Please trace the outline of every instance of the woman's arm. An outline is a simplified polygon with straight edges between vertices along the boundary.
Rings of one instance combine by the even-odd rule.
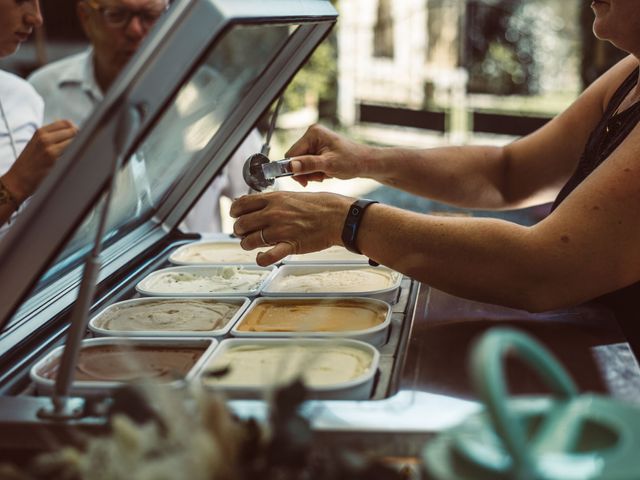
[[[377,148],[357,144],[315,125],[287,152],[287,156],[296,157],[293,165],[296,178],[303,184],[328,177],[344,178],[363,177],[371,178],[390,186],[446,203],[467,208],[498,209],[518,208],[551,201],[574,170],[591,131],[599,121],[612,93],[637,64],[631,56],[621,62],[604,75],[581,95],[567,110],[537,131],[504,147],[468,146],[427,149]]]
[[[358,246],[365,255],[383,264],[437,288],[462,297],[536,311],[540,311],[573,305],[640,281],[640,222],[638,218],[640,205],[640,124],[612,155],[592,174],[547,218],[533,227],[525,227],[494,219],[438,217],[418,214],[375,203],[366,210],[357,239]],[[244,249],[264,247],[259,233],[275,246],[257,256],[258,264],[271,264],[292,253],[304,253],[341,244],[341,232],[346,213],[353,199],[336,195],[281,192],[267,194],[245,196],[233,203],[231,213],[237,220],[233,229],[241,238]]]
[[[545,220],[529,228],[499,220],[466,218],[447,218],[419,215],[380,205],[373,205],[366,211],[358,239],[363,253],[382,263],[431,285],[459,296],[536,311],[540,311],[576,304],[640,281],[640,224],[638,217],[640,206],[640,127],[638,125],[620,148],[588,178]]]

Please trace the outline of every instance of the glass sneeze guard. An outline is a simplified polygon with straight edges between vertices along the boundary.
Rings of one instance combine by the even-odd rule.
[[[56,254],[51,262],[44,251],[38,260],[49,264],[48,270],[32,262],[28,270],[33,274],[39,267],[43,272],[31,292],[43,292],[72,272],[69,284],[74,285],[82,259],[90,248],[96,220],[97,203],[102,196],[92,186],[105,185],[108,172],[108,164],[113,155],[112,135],[116,128],[117,111],[132,102],[143,107],[146,114],[139,138],[124,167],[118,174],[117,184],[104,239],[105,251],[136,231],[153,229],[155,225],[165,230],[175,228],[177,222],[166,224],[167,216],[177,217],[184,214],[185,204],[199,192],[224,165],[226,159],[249,131],[259,116],[271,103],[315,47],[329,31],[336,19],[335,11],[327,0],[281,0],[257,7],[255,2],[239,5],[230,0],[196,0],[176,3],[162,25],[156,28],[155,39],[148,40],[87,124],[84,130],[70,150],[70,155],[49,178],[42,190],[50,197],[44,202],[40,197],[26,213],[33,220],[27,225],[26,219],[16,228],[32,241],[34,252],[42,238],[32,238],[29,234],[38,224],[44,230],[51,224],[51,240],[59,243],[60,247],[46,246]],[[25,265],[26,253],[21,251],[11,256],[5,254],[16,243],[16,232],[0,242],[0,278],[11,277],[10,271],[17,264]],[[202,54],[188,42],[181,46],[178,40],[191,34],[190,21],[205,23],[204,14],[208,12],[217,21],[206,40],[202,39]],[[183,79],[174,88],[165,88],[168,97],[157,98],[158,83],[171,83],[157,74],[170,67],[169,53],[173,53],[171,60],[184,62]],[[29,280],[26,272],[0,307],[0,325],[8,323],[7,315],[16,307],[16,294]],[[20,313],[7,325],[12,326],[42,307],[40,297],[32,306],[30,300],[23,303]],[[65,242],[59,235],[81,208],[92,203]],[[184,60],[174,53],[179,48],[193,56]],[[75,209],[64,219],[65,201]],[[224,18],[225,9],[233,11],[237,18]],[[77,201],[83,187],[86,191],[82,206]],[[197,188],[189,189],[186,182],[198,183]],[[55,224],[51,221],[56,216],[63,221]],[[307,11],[302,15],[303,4],[308,4]],[[172,71],[173,79],[180,75]],[[202,27],[196,34],[202,36]]]

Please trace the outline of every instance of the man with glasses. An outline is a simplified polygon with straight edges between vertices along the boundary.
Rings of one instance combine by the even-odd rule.
[[[91,44],[91,48],[79,54],[68,57],[48,65],[34,72],[29,80],[45,100],[45,119],[68,118],[80,125],[103,97],[103,93],[109,89],[120,72],[139,47],[149,30],[168,8],[168,0],[82,0],[77,3],[77,14],[84,31]]]
[[[45,122],[61,118],[69,119],[81,126],[138,48],[154,24],[169,9],[169,0],[79,0],[77,4],[77,14],[84,31],[91,44],[91,49],[49,64],[34,72],[28,79],[45,101]],[[254,130],[230,160],[230,165],[214,181],[186,218],[183,227],[186,231],[213,232],[221,230],[219,203],[220,196],[224,194],[232,198],[246,193],[246,186],[241,176],[243,160],[260,149],[261,139]]]

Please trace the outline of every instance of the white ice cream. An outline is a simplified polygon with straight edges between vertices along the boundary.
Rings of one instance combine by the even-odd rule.
[[[170,261],[182,264],[227,264],[250,263],[255,263],[256,251],[246,251],[241,248],[239,242],[204,242],[202,243],[194,243],[179,249],[170,257]]]
[[[364,350],[344,345],[331,345],[331,341],[321,346],[301,345],[286,346],[281,344],[272,346],[262,345],[245,345],[233,347],[216,357],[205,367],[205,371],[227,371],[226,375],[219,377],[205,377],[205,383],[213,385],[260,387],[289,382],[301,374],[306,384],[313,387],[338,385],[360,378],[369,372],[372,367],[372,355]]]
[[[333,246],[321,251],[297,255],[293,255],[287,259],[287,263],[301,262],[306,263],[329,263],[354,262],[367,263],[367,257],[351,252],[340,246]]]
[[[295,274],[293,270],[290,274],[279,275],[268,288],[268,292],[285,293],[283,292],[300,293],[331,293],[335,292],[358,293],[383,290],[392,287],[396,282],[399,274],[388,269],[378,267],[353,269],[327,270],[303,274]]]
[[[188,332],[211,331],[223,328],[234,316],[238,311],[241,305],[211,300],[191,300],[165,299],[159,300],[130,302],[119,305],[115,305],[96,318],[94,326],[105,330],[116,331],[157,331]]]
[[[149,293],[158,294],[210,294],[226,293],[253,292],[258,289],[261,284],[270,272],[269,270],[250,270],[239,267],[230,266],[217,268],[174,271],[163,271],[155,272],[140,282],[139,289]]]

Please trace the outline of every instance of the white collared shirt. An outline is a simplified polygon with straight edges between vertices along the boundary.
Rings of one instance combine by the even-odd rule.
[[[18,156],[41,125],[43,120],[43,101],[33,88],[23,79],[13,74],[0,70],[0,100],[6,115],[10,131],[8,132],[4,119],[0,117],[0,175],[6,173],[16,160],[11,144],[11,135],[14,141]]]
[[[6,173],[11,167],[24,148],[36,131],[42,125],[44,104],[41,98],[29,83],[16,75],[0,70],[0,99],[6,118],[0,117],[0,175]],[[10,221],[0,226],[0,238],[4,235],[18,212],[14,212]],[[12,138],[15,146],[15,153],[11,144]]]
[[[79,126],[84,122],[93,110],[103,100],[103,94],[95,79],[93,65],[93,58],[92,49],[79,53],[49,64],[35,71],[28,79],[45,101],[44,118],[45,124],[61,119],[69,119]]]

